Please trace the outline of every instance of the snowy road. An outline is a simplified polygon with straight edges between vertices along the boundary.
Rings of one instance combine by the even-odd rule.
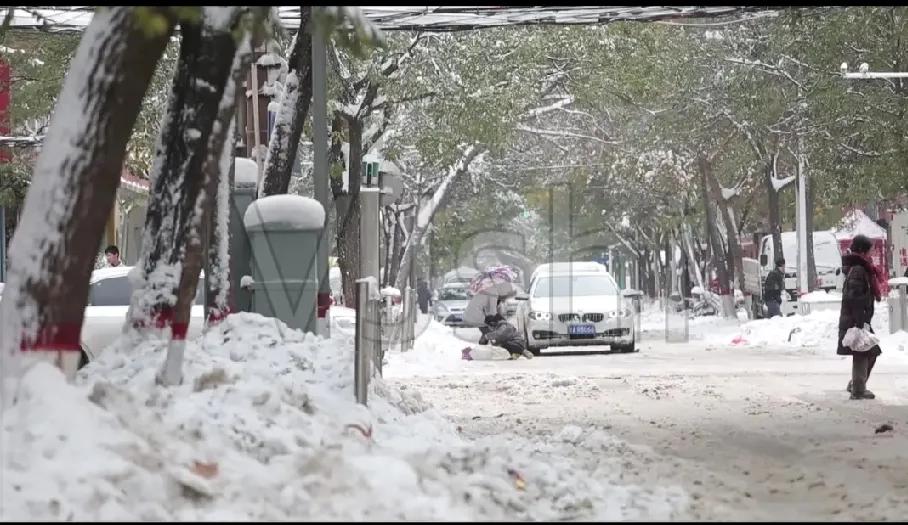
[[[700,341],[670,345],[650,335],[636,354],[544,355],[533,360],[474,362],[459,361],[453,336],[428,331],[422,344],[434,350],[435,367],[415,366],[417,357],[393,359],[385,377],[399,386],[418,390],[423,397],[460,426],[465,435],[477,438],[512,433],[534,440],[549,440],[571,424],[588,431],[601,428],[624,443],[605,452],[620,457],[623,467],[621,481],[630,485],[680,485],[689,495],[686,512],[676,518],[754,520],[847,520],[903,519],[908,507],[908,360],[899,349],[885,349],[868,385],[879,396],[872,402],[850,402],[844,389],[850,374],[850,361],[836,356],[826,345],[796,349],[790,346],[737,347]],[[884,423],[890,423],[895,431],[874,433]],[[449,341],[432,345],[428,341],[446,336]],[[577,447],[578,455],[590,451]]]

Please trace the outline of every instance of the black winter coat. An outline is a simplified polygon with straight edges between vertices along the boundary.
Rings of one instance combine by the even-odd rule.
[[[778,268],[774,268],[767,276],[764,285],[764,301],[773,301],[781,303],[782,297],[782,292],[785,286],[784,279],[784,274]]]
[[[874,278],[873,269],[869,267],[869,263],[857,255],[849,254],[842,257],[842,267],[846,277],[844,284],[839,323],[837,354],[842,355],[854,355],[850,348],[842,346],[842,341],[848,329],[854,327],[862,328],[866,324],[870,324],[874,314],[875,297],[870,279]],[[880,350],[878,346],[869,351],[879,354]]]

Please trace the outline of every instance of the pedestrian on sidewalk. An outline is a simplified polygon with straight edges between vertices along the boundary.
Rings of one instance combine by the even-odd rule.
[[[764,284],[764,302],[766,303],[769,318],[782,315],[781,311],[782,295],[785,287],[784,282],[784,276],[785,262],[784,258],[780,257],[775,261],[775,268],[768,274]]]
[[[426,280],[422,278],[418,280],[417,289],[417,298],[420,311],[424,314],[428,314],[428,311],[432,294],[429,288]]]
[[[865,352],[855,352],[843,346],[842,341],[847,331],[852,327],[863,328],[870,325],[874,314],[875,302],[882,300],[882,282],[884,278],[881,271],[872,261],[869,253],[872,247],[871,239],[863,235],[858,235],[853,240],[849,251],[842,259],[842,269],[846,276],[844,284],[840,316],[837,355],[852,355],[852,378],[847,387],[853,400],[866,399],[874,399],[875,395],[865,387],[877,358],[882,352],[877,344]]]

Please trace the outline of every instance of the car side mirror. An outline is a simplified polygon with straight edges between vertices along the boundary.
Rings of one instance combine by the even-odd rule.
[[[837,268],[835,274],[836,276],[837,274],[837,276],[841,274],[841,268]]]
[[[514,299],[520,301],[525,301],[529,300],[529,298],[528,294],[519,294],[514,296]]]
[[[761,254],[760,257],[760,265],[765,267],[768,263],[768,255],[766,254]]]

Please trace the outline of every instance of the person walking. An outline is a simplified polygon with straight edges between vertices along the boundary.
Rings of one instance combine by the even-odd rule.
[[[875,395],[865,388],[871,372],[881,351],[877,344],[865,352],[854,352],[848,347],[843,346],[842,341],[849,328],[864,328],[865,324],[869,327],[874,314],[875,302],[882,299],[882,272],[873,263],[869,255],[872,245],[871,239],[863,235],[858,235],[852,241],[849,252],[842,257],[842,268],[846,276],[843,288],[839,325],[837,355],[852,355],[852,378],[846,389],[850,393],[853,400],[874,399]]]
[[[116,267],[121,266],[122,262],[120,258],[120,253],[118,247],[115,245],[109,245],[104,252],[107,263],[109,267]]]
[[[427,282],[423,279],[419,279],[417,286],[417,297],[420,310],[423,314],[427,314],[429,307],[432,294]]]
[[[785,261],[783,257],[776,259],[774,269],[768,274],[764,284],[764,301],[767,306],[768,314],[769,318],[782,315],[781,311],[782,293],[784,290],[784,277]]]

